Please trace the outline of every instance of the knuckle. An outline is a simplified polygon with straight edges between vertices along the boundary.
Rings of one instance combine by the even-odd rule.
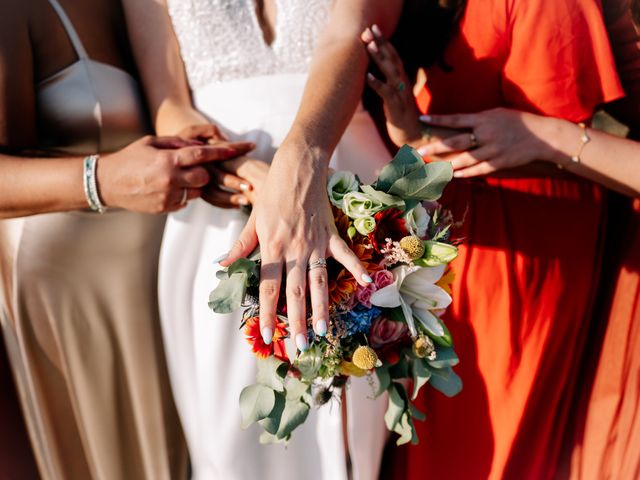
[[[326,287],[328,283],[327,275],[324,269],[315,269],[310,276],[310,280],[312,284],[312,286],[317,287]]]
[[[303,299],[304,299],[306,292],[304,286],[297,284],[296,285],[292,285],[287,287],[287,296],[298,300]]]
[[[264,282],[264,280],[260,286],[260,293],[264,298],[268,300],[272,300],[277,299],[279,293],[278,288],[276,284],[272,282]]]

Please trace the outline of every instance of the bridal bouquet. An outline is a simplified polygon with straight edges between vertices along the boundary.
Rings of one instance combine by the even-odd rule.
[[[309,349],[290,358],[285,345],[288,332],[285,297],[281,296],[277,327],[271,344],[265,344],[260,334],[258,294],[260,258],[240,259],[225,270],[218,272],[219,286],[210,294],[209,305],[217,313],[229,313],[242,307],[244,311],[241,328],[252,350],[259,359],[256,383],[245,388],[240,395],[240,407],[244,429],[257,421],[264,430],[261,439],[264,443],[288,441],[293,431],[305,421],[312,405],[322,405],[338,394],[350,376],[378,375],[373,396],[388,392],[389,405],[384,419],[388,428],[399,435],[397,443],[418,442],[413,421],[425,417],[411,404],[426,383],[448,396],[456,395],[462,387],[461,381],[451,368],[458,363],[450,333],[440,317],[451,302],[450,287],[453,277],[449,264],[457,255],[457,249],[450,240],[451,216],[435,203],[452,177],[452,167],[446,162],[425,163],[412,148],[405,146],[383,170],[374,185],[363,185],[352,172],[335,172],[328,181],[327,189],[339,233],[360,259],[374,281],[366,287],[360,286],[346,269],[330,258],[327,263],[329,281],[330,315],[328,333],[323,337],[315,335],[308,318]],[[411,384],[409,393],[404,384]]]

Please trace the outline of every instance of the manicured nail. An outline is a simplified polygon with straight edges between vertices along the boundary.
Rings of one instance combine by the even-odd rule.
[[[269,327],[264,327],[261,331],[261,333],[263,340],[266,345],[270,345],[272,343],[273,333],[273,329]]]
[[[377,81],[376,80],[376,77],[372,74],[371,73],[367,73],[367,77],[368,81],[373,82]]]
[[[460,171],[454,171],[453,173],[453,177],[456,178],[464,178],[464,173]]]
[[[250,200],[243,196],[240,196],[238,199],[238,203],[243,206],[246,206],[250,204]]]
[[[367,274],[362,274],[361,278],[362,278],[363,281],[370,284],[371,283],[373,283],[373,279]]]
[[[373,33],[372,33],[370,28],[366,28],[363,33],[362,36],[364,41],[368,43],[374,39]]]
[[[382,37],[382,33],[380,29],[377,25],[378,24],[373,24],[371,28],[372,32],[378,37]]]
[[[327,324],[325,320],[321,320],[316,323],[316,325],[315,330],[316,334],[322,337],[326,336],[327,332]]]
[[[377,54],[379,51],[378,47],[375,41],[372,41],[367,44],[367,48],[370,52],[375,53]]]
[[[227,252],[219,257],[213,260],[214,265],[215,264],[218,264],[223,261],[227,259],[229,255]]]
[[[425,156],[429,154],[430,150],[430,146],[426,145],[418,148],[417,151],[421,156]]]
[[[419,120],[423,122],[431,122],[432,118],[430,115],[423,115],[419,117]]]
[[[241,182],[239,187],[241,191],[246,191],[250,190],[251,186],[248,184],[243,182],[242,184]]]
[[[308,348],[308,341],[306,335],[300,333],[298,334],[297,334],[295,339],[297,348],[302,352],[306,351]]]

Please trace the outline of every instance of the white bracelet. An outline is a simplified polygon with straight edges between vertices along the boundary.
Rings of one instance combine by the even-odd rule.
[[[83,172],[83,181],[85,196],[90,209],[101,214],[105,213],[107,209],[101,201],[99,195],[97,183],[97,177],[96,173],[97,169],[97,164],[99,159],[99,155],[86,156],[83,163],[84,168]]]

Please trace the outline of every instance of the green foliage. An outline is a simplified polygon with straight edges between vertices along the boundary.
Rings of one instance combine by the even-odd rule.
[[[431,368],[432,376],[430,382],[431,386],[448,397],[452,397],[458,394],[462,389],[462,382],[459,376],[453,371],[451,367],[447,367],[443,369]]]
[[[323,355],[321,349],[318,345],[314,344],[307,350],[299,355],[295,362],[295,366],[300,372],[303,379],[310,381],[314,380],[317,376],[322,366]]]
[[[251,261],[243,258],[236,261],[228,268],[226,272],[218,272],[217,276],[220,280],[218,286],[210,293],[208,306],[215,312],[222,314],[231,313],[241,307],[245,296],[247,287],[258,278],[258,270],[256,262]]]
[[[289,367],[287,363],[273,356],[258,361],[257,383],[268,387],[278,392],[284,392],[284,381]]]
[[[405,144],[398,152],[392,161],[383,168],[374,186],[375,189],[380,191],[389,192],[393,184],[398,180],[408,175],[415,170],[421,167],[424,163],[423,159],[414,149]]]
[[[424,241],[425,248],[425,252],[422,257],[414,262],[417,265],[423,267],[431,267],[448,264],[456,258],[458,254],[458,248],[449,244],[433,241]]]
[[[240,409],[242,417],[242,428],[247,428],[254,423],[268,417],[273,410],[276,402],[274,390],[266,386],[258,384],[254,384],[244,388],[241,393],[240,398]]]
[[[431,376],[431,372],[426,363],[424,359],[415,357],[411,363],[411,367],[413,383],[413,392],[411,400],[415,400],[417,397],[421,388],[430,380]]]

